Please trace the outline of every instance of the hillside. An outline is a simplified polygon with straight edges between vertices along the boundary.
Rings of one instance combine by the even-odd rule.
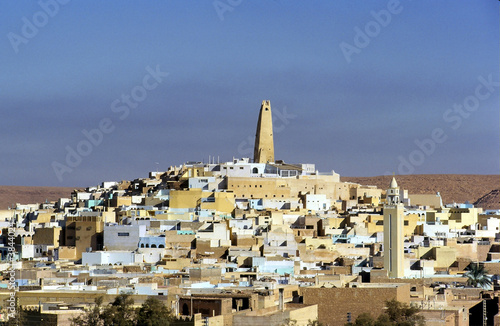
[[[498,175],[398,175],[396,178],[399,185],[411,193],[420,194],[433,194],[440,191],[444,203],[458,202],[457,203],[468,201],[486,209],[500,209],[500,181]],[[16,203],[26,204],[31,203],[40,203],[46,200],[52,201],[62,197],[69,197],[74,188],[64,187],[34,187],[12,186],[0,186],[0,209],[4,209]],[[378,176],[374,177],[341,177],[341,181],[359,183],[363,185],[374,185],[382,189],[386,189],[390,183],[392,176]]]
[[[6,209],[10,206],[13,207],[15,203],[25,204],[40,203],[47,201],[53,201],[63,197],[69,198],[74,188],[64,187],[37,187],[15,186],[0,186],[0,209]]]
[[[478,207],[482,207],[486,209],[498,209],[499,204],[500,200],[500,189],[494,189],[474,202],[474,205]]]
[[[443,199],[443,203],[450,203],[454,202],[461,203],[468,201],[471,203],[478,201],[478,206],[487,209],[500,209],[499,196],[500,182],[499,175],[451,175],[396,175],[397,184],[404,189],[408,189],[409,193],[420,194],[434,194],[439,191]],[[360,183],[364,185],[374,185],[382,189],[387,189],[393,176],[377,176],[375,177],[341,177],[341,181]]]

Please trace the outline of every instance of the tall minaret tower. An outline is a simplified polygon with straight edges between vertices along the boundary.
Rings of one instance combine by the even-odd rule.
[[[272,117],[270,101],[264,100],[261,106],[257,128],[256,135],[254,151],[254,163],[263,163],[274,162],[274,147],[273,134]]]
[[[400,203],[399,194],[399,189],[394,176],[387,192],[387,202],[384,206],[383,210],[384,220],[384,269],[388,271],[388,276],[392,278],[400,278],[404,276],[404,234],[403,230],[404,224],[404,205]]]

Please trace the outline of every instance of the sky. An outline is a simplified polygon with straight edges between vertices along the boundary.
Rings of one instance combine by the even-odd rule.
[[[416,1],[302,1],[266,0],[150,1],[40,0],[40,1],[0,1],[0,185],[85,187],[107,182],[147,177],[149,171],[164,171],[170,166],[190,161],[231,160],[235,157],[252,157],[258,114],[262,100],[270,100],[274,118],[275,158],[290,163],[315,163],[318,171],[334,171],[342,176],[372,176],[388,174],[500,174],[499,45],[499,10],[497,1],[484,0]]]

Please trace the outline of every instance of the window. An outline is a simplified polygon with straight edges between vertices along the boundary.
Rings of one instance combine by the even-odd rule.
[[[129,236],[129,232],[118,232],[118,234],[116,235],[121,236]]]

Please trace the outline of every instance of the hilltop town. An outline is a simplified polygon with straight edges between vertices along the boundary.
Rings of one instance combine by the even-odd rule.
[[[14,296],[16,309],[22,309],[34,325],[70,325],[70,320],[94,305],[94,300],[101,296],[106,304],[121,294],[129,294],[138,306],[151,296],[159,298],[184,325],[311,325],[316,322],[326,325],[345,325],[367,311],[376,317],[384,311],[385,301],[393,299],[418,307],[427,325],[484,325],[499,324],[500,210],[486,210],[469,203],[444,203],[439,192],[432,194],[412,193],[398,185],[398,176],[392,177],[385,188],[342,181],[335,171],[319,172],[313,163],[289,163],[275,158],[271,104],[263,100],[259,114],[253,158],[237,158],[225,163],[210,157],[209,162],[189,162],[130,181],[105,181],[99,185],[72,192],[71,197],[38,204],[22,204],[0,211],[3,244],[0,248],[3,279],[0,286],[1,321],[9,320]],[[492,283],[484,287],[472,286],[466,272],[475,266],[484,268]]]

